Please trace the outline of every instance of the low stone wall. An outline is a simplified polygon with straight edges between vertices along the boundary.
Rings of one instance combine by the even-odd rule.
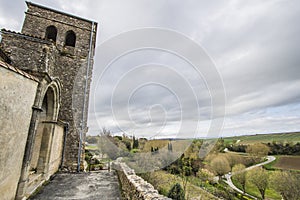
[[[122,191],[123,195],[126,200],[171,200],[171,199],[159,194],[158,193],[158,192],[151,184],[147,182],[143,179],[135,174],[135,171],[127,166],[126,163],[122,162],[120,158],[118,160],[112,163],[112,167],[116,170],[120,180],[122,187]]]

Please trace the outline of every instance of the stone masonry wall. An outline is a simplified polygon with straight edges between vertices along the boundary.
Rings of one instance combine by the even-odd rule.
[[[37,71],[35,72],[52,71],[49,69],[45,69],[46,65],[44,48],[51,46],[51,42],[43,40],[39,38],[35,38],[24,35],[9,31],[2,30],[2,38],[1,45],[6,54],[12,61],[12,65],[17,67],[25,71]]]
[[[113,167],[117,172],[119,177],[120,183],[121,181],[123,195],[126,200],[154,200],[152,199],[159,200],[171,200],[171,199],[159,194],[157,190],[149,183],[140,177],[136,175],[133,169],[129,168],[126,164],[121,161],[121,159],[117,159],[117,161],[113,162],[112,168]]]
[[[87,57],[88,55],[90,40],[90,36],[91,30],[96,33],[97,27],[97,23],[93,24],[95,25],[94,30],[92,30],[92,21],[84,20],[80,18],[72,16],[42,7],[36,4],[28,3],[28,9],[26,13],[26,17],[23,24],[22,32],[23,34],[32,35],[38,37],[45,38],[45,31],[48,26],[52,25],[56,27],[58,32],[57,33],[57,39],[56,44],[60,50],[63,50],[65,41],[66,32],[70,30],[74,31],[76,35],[76,47],[74,51],[74,55],[83,57]],[[94,44],[96,39],[96,35],[95,33],[93,38]]]

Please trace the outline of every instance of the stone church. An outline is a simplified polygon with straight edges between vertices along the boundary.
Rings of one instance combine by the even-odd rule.
[[[3,29],[1,31],[0,56],[0,137],[0,189],[1,199],[22,199],[27,198],[56,172],[60,169],[71,171],[81,171],[83,167],[84,155],[84,143],[87,130],[87,120],[89,95],[95,49],[97,30],[97,23],[86,19],[29,2],[26,2],[28,8],[25,17],[22,29],[20,33]]]

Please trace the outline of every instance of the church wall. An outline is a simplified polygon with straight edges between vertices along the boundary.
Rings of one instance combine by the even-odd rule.
[[[38,82],[25,77],[20,74],[0,66],[0,119],[0,189],[1,199],[8,200],[15,198],[17,187],[20,176],[25,148],[32,112],[32,108],[35,98],[38,85]]]
[[[49,173],[48,171],[49,176],[53,175],[54,173],[58,171],[59,168],[61,163],[63,147],[64,133],[64,127],[61,125],[56,124],[54,127],[54,134],[52,140],[51,150],[49,164]]]

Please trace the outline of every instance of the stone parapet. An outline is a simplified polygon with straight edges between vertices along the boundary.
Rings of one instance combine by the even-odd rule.
[[[116,170],[122,187],[122,191],[124,199],[129,200],[171,200],[171,199],[159,194],[157,190],[149,183],[140,177],[136,175],[135,171],[129,167],[126,163],[122,162],[122,159],[118,159],[112,163],[112,167]]]

